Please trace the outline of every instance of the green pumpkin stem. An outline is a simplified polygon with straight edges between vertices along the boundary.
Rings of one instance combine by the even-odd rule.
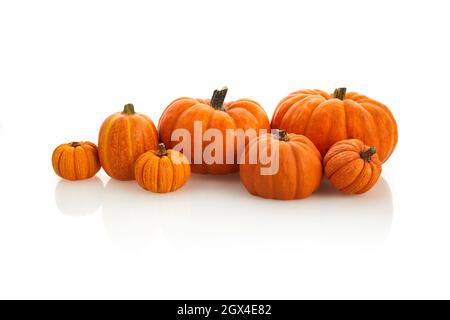
[[[164,143],[159,143],[158,147],[158,151],[157,151],[156,155],[160,157],[167,156],[168,154],[168,153],[165,147]]]
[[[346,95],[347,88],[336,88],[332,96],[334,98],[341,99],[339,100],[344,100],[344,99]]]
[[[372,156],[376,154],[377,152],[376,148],[375,147],[371,147],[365,151],[361,152],[360,155],[362,159],[370,163],[372,159]]]
[[[127,103],[124,107],[122,114],[128,115],[132,115],[135,114],[134,105],[130,103],[128,105]]]
[[[71,147],[75,147],[74,148],[82,146],[81,145],[81,143],[79,142],[72,142],[71,145]]]
[[[227,87],[223,87],[223,88],[219,90],[215,90],[211,99],[210,105],[216,110],[226,111],[225,110],[225,108],[223,106],[228,89]]]
[[[280,141],[285,141],[285,142],[289,141],[289,139],[287,131],[283,130],[278,130],[277,133],[277,139]]]

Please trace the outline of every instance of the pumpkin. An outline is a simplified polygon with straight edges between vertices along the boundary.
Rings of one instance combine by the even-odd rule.
[[[379,179],[382,169],[380,160],[375,147],[368,147],[361,141],[357,139],[350,139],[338,142],[331,147],[324,159],[325,174],[334,187],[346,193],[353,194],[361,194],[366,192],[372,188]]]
[[[97,146],[90,142],[72,142],[59,145],[54,151],[52,157],[52,165],[56,174],[61,177],[68,180],[81,180],[93,177],[100,169],[100,165]]]
[[[392,153],[397,143],[398,137],[397,124],[391,112],[384,104],[357,93],[346,93],[346,88],[338,88],[332,95],[320,90],[303,90],[292,93],[279,103],[274,113],[271,124],[272,128],[286,130],[292,133],[305,135],[316,145],[323,157],[332,145],[340,140],[356,138],[377,149],[379,158],[384,163]]]
[[[187,158],[181,153],[174,150],[166,150],[165,145],[160,142],[158,151],[150,151],[143,154],[136,160],[135,167],[135,176],[136,180],[141,187],[149,191],[161,193],[165,193],[175,191],[184,185],[190,177],[190,164]]]
[[[223,155],[216,154],[216,150],[211,151],[211,155],[221,159],[217,161],[209,161],[203,156],[205,150],[213,141],[204,141],[203,133],[210,129],[217,129],[223,137],[227,137],[227,129],[241,129],[245,130],[254,129],[258,135],[260,129],[270,130],[270,124],[266,113],[258,103],[249,99],[242,99],[232,102],[224,102],[228,88],[220,90],[215,90],[211,100],[207,100],[188,98],[180,98],[170,103],[161,116],[159,123],[160,140],[170,148],[174,148],[179,141],[172,141],[172,134],[178,129],[186,129],[192,139],[178,150],[183,152],[188,158],[192,165],[192,171],[196,173],[225,174],[239,171],[238,160],[244,146],[239,149],[236,131],[229,140],[233,139],[232,143],[226,143],[228,138],[224,138],[220,146]],[[194,130],[196,121],[199,125],[200,131]],[[201,157],[196,158],[195,153],[201,151]],[[247,143],[249,138],[243,142]],[[200,134],[201,141],[198,140]]]
[[[274,134],[269,134],[263,135],[251,141],[247,146],[241,160],[240,169],[240,176],[243,183],[247,190],[252,194],[265,198],[286,200],[295,199],[301,199],[309,196],[318,188],[322,180],[322,158],[320,153],[311,141],[305,136],[293,134],[289,134],[285,131],[278,131]],[[273,165],[278,160],[278,164],[272,172],[263,172],[263,168],[267,169],[269,161],[262,161],[261,155],[266,154],[271,160],[269,165]],[[251,154],[258,155],[257,159],[252,161]]]
[[[145,152],[157,148],[158,136],[155,126],[151,119],[144,114],[136,113],[132,104],[128,104],[124,106],[123,111],[115,113],[106,119],[102,125],[99,134],[99,155],[101,164],[106,173],[112,178],[120,180],[134,180],[134,163],[137,158]]]

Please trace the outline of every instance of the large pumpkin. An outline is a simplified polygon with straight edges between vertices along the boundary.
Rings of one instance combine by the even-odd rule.
[[[99,170],[100,166],[97,146],[91,142],[85,141],[87,142],[74,142],[62,144],[57,147],[52,154],[52,165],[56,174],[61,177],[68,180],[81,180],[93,177]]]
[[[99,155],[101,164],[106,173],[111,177],[120,180],[134,180],[134,162],[140,155],[149,150],[156,149],[158,141],[158,136],[154,123],[144,114],[136,113],[132,104],[126,104],[122,112],[115,113],[106,119],[101,127],[99,135]]]
[[[305,135],[316,145],[323,157],[332,145],[340,140],[357,138],[366,144],[376,147],[380,159],[383,163],[389,158],[397,143],[398,135],[396,122],[391,112],[385,105],[366,96],[355,93],[346,93],[346,88],[338,88],[332,95],[320,90],[303,90],[292,93],[281,101],[278,105],[273,116],[271,124],[272,128],[281,129],[293,133]]]
[[[367,146],[361,141],[357,139],[351,139],[338,142],[331,147],[324,159],[324,163],[325,173],[331,184],[336,188],[346,193],[353,194],[361,194],[366,192],[372,188],[378,180],[382,170],[381,163],[377,154],[376,148]]]
[[[285,200],[305,198],[314,192],[319,187],[322,180],[322,158],[319,152],[312,142],[303,135],[289,134],[285,131],[279,131],[276,133],[263,135],[251,141],[247,146],[241,160],[240,169],[240,174],[243,184],[251,194],[266,198]],[[273,170],[262,171],[269,168],[269,166],[273,166]],[[258,156],[252,160],[252,155]],[[278,166],[273,164],[278,160]]]
[[[146,190],[159,193],[165,193],[175,191],[184,185],[188,180],[190,176],[190,163],[184,155],[174,150],[166,150],[164,144],[160,142],[158,151],[155,150],[149,151],[141,155],[135,162],[135,178],[139,185]]]
[[[192,165],[192,171],[196,173],[226,174],[238,171],[238,167],[239,147],[237,141],[237,134],[231,138],[235,141],[231,143],[226,144],[227,129],[254,129],[257,133],[261,129],[270,130],[270,124],[267,116],[264,110],[257,102],[247,99],[242,99],[232,102],[225,103],[224,100],[227,92],[227,88],[215,91],[211,100],[196,99],[190,98],[180,98],[170,103],[162,115],[159,122],[159,131],[161,141],[169,148],[174,148],[180,141],[172,141],[172,133],[178,129],[185,129],[191,137],[191,143],[186,145],[186,149],[180,149],[188,158]],[[221,158],[221,163],[206,161],[203,156],[203,152],[213,141],[203,141],[202,134],[209,129],[217,129],[224,137],[222,146],[222,156],[218,155],[213,150],[212,155]],[[200,131],[197,131],[194,136],[195,122],[200,123]],[[200,151],[202,154],[200,158],[194,155]],[[194,146],[201,146],[201,150],[197,150]]]

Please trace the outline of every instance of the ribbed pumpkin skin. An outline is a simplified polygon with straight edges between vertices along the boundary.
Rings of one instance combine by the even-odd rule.
[[[227,129],[241,129],[246,130],[251,128],[259,132],[260,129],[270,130],[270,124],[267,115],[264,110],[257,102],[247,99],[241,99],[236,101],[222,104],[226,111],[213,109],[210,104],[210,100],[206,100],[189,98],[180,98],[170,103],[160,118],[159,125],[160,140],[171,149],[180,142],[171,140],[172,132],[177,129],[183,128],[189,131],[191,137],[191,148],[189,152],[194,149],[194,121],[202,121],[202,133],[211,128],[219,129],[225,138]],[[194,164],[194,156],[191,152],[190,162],[192,163],[192,172],[196,173],[223,174],[228,174],[240,170],[237,162],[238,156],[236,143],[228,149],[224,138],[223,153],[223,164],[206,164],[203,160],[201,164]],[[234,152],[234,164],[226,164],[226,154]],[[203,151],[211,142],[207,141],[202,144]],[[182,150],[185,155],[188,151]]]
[[[167,155],[161,157],[157,155],[157,151],[149,151],[141,155],[137,160],[135,164],[135,174],[136,180],[141,187],[149,191],[160,193],[165,193],[175,191],[184,185],[188,180],[190,176],[190,164],[186,157],[182,154],[174,150],[167,150]]]
[[[70,143],[62,144],[55,149],[52,156],[52,165],[56,174],[61,177],[68,180],[81,180],[93,177],[99,170],[101,166],[99,160],[97,146],[90,142],[74,142]]]
[[[378,180],[382,172],[381,162],[377,154],[371,155],[370,160],[363,158],[360,153],[367,152],[370,148],[361,141],[356,139],[350,139],[341,141],[332,146],[324,159],[325,174],[328,178],[331,184],[336,188],[348,194],[361,194],[370,190]]]
[[[125,111],[115,113],[106,119],[102,125],[99,134],[99,155],[101,164],[106,173],[112,178],[120,180],[134,180],[134,163],[138,157],[147,151],[157,148],[158,136],[155,126],[151,119],[145,115],[138,113],[126,113]]]
[[[376,147],[380,160],[384,163],[392,153],[397,143],[398,137],[397,124],[390,110],[383,104],[358,93],[347,93],[344,100],[340,100],[321,90],[302,90],[293,93],[282,100],[278,105],[273,116],[271,124],[272,128],[285,130],[292,133],[305,135],[314,143],[324,157],[332,144],[345,139],[359,139],[372,146]]]
[[[300,199],[305,198],[312,194],[321,184],[323,172],[322,163],[322,158],[319,152],[312,142],[303,135],[287,134],[289,141],[279,141],[274,134],[267,134],[259,137],[251,141],[247,146],[243,155],[244,159],[241,160],[240,171],[241,180],[246,188],[250,193],[264,198],[284,200]],[[261,168],[269,166],[260,163],[258,143],[262,140],[268,140],[267,147],[269,157],[272,151],[271,141],[278,144],[279,154],[279,171],[274,175],[261,175]],[[249,156],[252,148],[258,148],[258,162],[255,164],[249,164]],[[265,148],[262,148],[262,152],[266,153]]]

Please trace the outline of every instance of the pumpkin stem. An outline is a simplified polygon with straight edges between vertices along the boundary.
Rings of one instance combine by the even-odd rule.
[[[73,148],[81,146],[81,143],[79,142],[72,142],[71,145],[71,147],[75,147]]]
[[[339,100],[344,100],[346,94],[347,88],[336,88],[332,96],[334,98],[341,99]]]
[[[132,115],[135,114],[134,105],[130,103],[128,105],[127,103],[124,107],[122,114],[128,115]]]
[[[362,159],[368,162],[371,162],[371,157],[377,153],[377,151],[375,147],[371,147],[365,151],[361,152],[360,155]]]
[[[167,156],[168,154],[168,153],[165,147],[164,143],[159,143],[158,147],[158,151],[157,151],[156,155],[160,157]]]
[[[288,135],[287,131],[283,130],[277,130],[277,137],[279,141],[285,141],[285,142],[289,141]]]
[[[212,107],[216,110],[226,111],[225,110],[225,109],[223,106],[223,105],[228,89],[227,87],[223,87],[223,88],[219,90],[215,90],[211,99],[210,103]]]

